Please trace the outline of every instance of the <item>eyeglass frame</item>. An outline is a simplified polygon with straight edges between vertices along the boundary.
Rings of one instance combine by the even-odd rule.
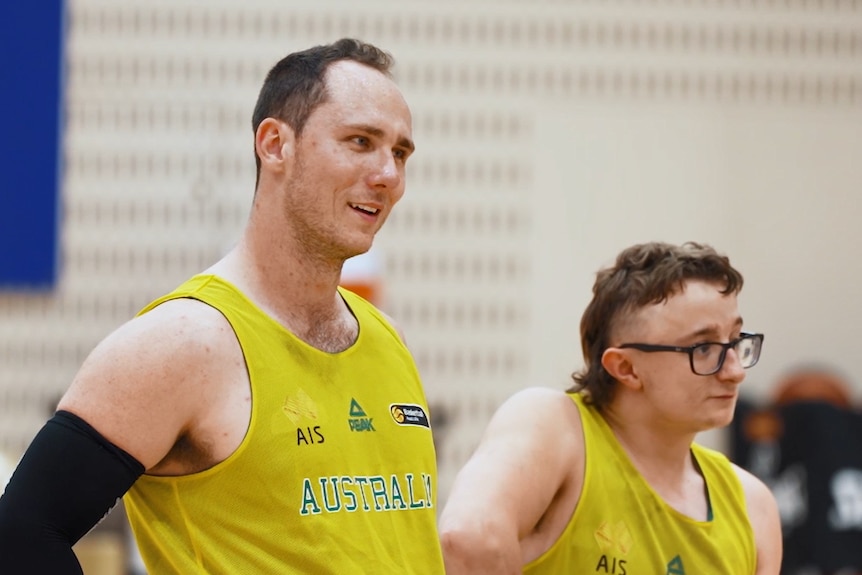
[[[721,370],[725,362],[728,350],[737,346],[744,340],[749,339],[754,339],[759,340],[758,351],[762,350],[764,333],[742,332],[739,337],[727,343],[715,342],[703,342],[689,346],[675,346],[655,344],[635,343],[625,343],[614,347],[622,349],[634,349],[648,353],[655,352],[674,352],[687,353],[689,357],[690,369],[695,375],[706,376],[713,375]],[[694,351],[698,348],[707,345],[720,345],[722,349],[717,366],[713,371],[706,373],[700,373],[695,370],[694,363]],[[751,368],[759,362],[760,356],[759,352],[756,360],[750,365],[743,369]]]

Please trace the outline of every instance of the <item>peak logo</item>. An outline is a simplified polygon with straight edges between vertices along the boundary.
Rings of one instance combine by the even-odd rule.
[[[372,431],[376,431],[373,424],[373,417],[368,417],[365,411],[354,398],[352,398],[349,410],[349,414],[348,423],[351,431],[357,432]]]
[[[682,561],[681,557],[677,555],[668,563],[667,568],[667,575],[685,575],[685,570]]]
[[[400,425],[409,425],[430,428],[428,417],[423,407],[419,405],[411,404],[391,404],[389,409],[392,417],[395,422]]]

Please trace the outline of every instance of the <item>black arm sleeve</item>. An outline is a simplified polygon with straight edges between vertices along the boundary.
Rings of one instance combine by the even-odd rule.
[[[144,471],[143,465],[126,452],[111,443],[82,419],[68,412],[58,411],[39,432],[24,455],[0,499],[0,573],[11,575],[32,574],[72,575],[83,573],[71,547],[101,520]]]

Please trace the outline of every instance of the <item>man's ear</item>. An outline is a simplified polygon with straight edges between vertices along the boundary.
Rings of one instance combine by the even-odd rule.
[[[263,120],[258,127],[255,134],[255,149],[261,163],[261,168],[269,171],[282,172],[289,169],[295,150],[295,144],[296,140],[294,131],[283,121],[271,117]]]
[[[630,350],[610,347],[603,352],[601,360],[602,365],[607,372],[616,380],[621,384],[632,389],[639,389],[642,385],[641,381],[629,354]]]

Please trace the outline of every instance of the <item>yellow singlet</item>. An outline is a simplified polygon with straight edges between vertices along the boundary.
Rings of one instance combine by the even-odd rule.
[[[628,575],[750,575],[756,571],[756,551],[753,533],[748,517],[743,489],[727,458],[718,452],[693,444],[692,451],[706,482],[712,517],[710,521],[697,521],[673,509],[642,479],[599,412],[583,402],[581,395],[571,394],[583,421],[586,456],[585,479],[579,503],[569,523],[561,536],[546,553],[526,566],[523,572],[528,575],[593,574]]]
[[[251,384],[252,412],[248,432],[238,449],[226,460],[203,472],[179,477],[142,476],[124,498],[140,552],[151,575],[376,574],[443,574],[443,567],[436,529],[436,462],[426,401],[413,358],[392,327],[372,305],[345,289],[340,292],[359,322],[359,337],[353,346],[338,354],[325,353],[305,344],[268,316],[231,285],[214,275],[196,276],[170,294],[150,304],[142,313],[171,298],[194,298],[219,309],[233,327],[245,356]]]

